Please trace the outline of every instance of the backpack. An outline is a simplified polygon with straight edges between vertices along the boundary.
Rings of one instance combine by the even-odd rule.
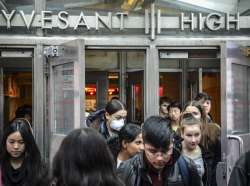
[[[190,176],[188,167],[187,162],[184,158],[183,156],[180,156],[177,161],[177,162],[180,172],[181,175],[185,186],[190,186]]]

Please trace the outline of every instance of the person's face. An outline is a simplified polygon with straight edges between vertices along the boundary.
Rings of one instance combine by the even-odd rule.
[[[166,108],[170,105],[169,104],[168,102],[165,102],[161,104],[160,107],[160,112],[163,114],[168,114],[168,109]]]
[[[163,152],[159,149],[158,149],[151,145],[146,143],[145,145],[144,143],[144,149],[145,155],[150,164],[156,169],[159,170],[164,168],[171,158],[173,153],[173,144],[170,144],[169,149],[165,152]]]
[[[116,112],[111,115],[110,116],[107,112],[106,115],[107,123],[107,127],[112,129],[113,130],[118,131],[124,126],[126,117],[127,115],[127,111],[125,110],[120,110]]]
[[[211,108],[211,101],[210,100],[206,100],[203,102],[203,106],[205,110],[206,114],[208,114],[210,112]]]
[[[187,106],[185,110],[186,113],[192,113],[195,118],[199,120],[201,119],[201,115],[200,111],[197,107],[193,106]]]
[[[18,158],[24,153],[25,149],[25,144],[23,139],[19,131],[15,132],[11,134],[7,137],[6,144],[6,149],[9,154],[12,158]]]
[[[108,115],[106,116],[109,121],[115,120],[126,119],[127,113],[127,111],[125,110],[120,110],[116,112],[111,115]]]
[[[180,118],[181,112],[179,108],[175,107],[171,107],[169,110],[169,115],[171,120],[176,121],[178,121]]]
[[[199,124],[196,124],[192,125],[185,125],[184,128],[183,133],[182,131],[181,135],[183,139],[183,146],[189,150],[190,150],[190,151],[195,149],[200,142],[201,138],[201,128]]]
[[[125,149],[129,155],[129,157],[131,157],[140,152],[144,149],[142,137],[142,134],[139,134],[134,141],[133,141],[129,143],[125,143],[124,146]]]

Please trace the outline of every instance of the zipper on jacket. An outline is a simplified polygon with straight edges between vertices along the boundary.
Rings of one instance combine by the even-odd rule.
[[[161,181],[161,171],[159,171],[158,174],[158,180]]]

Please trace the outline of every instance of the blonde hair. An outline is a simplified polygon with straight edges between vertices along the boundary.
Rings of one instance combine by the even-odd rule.
[[[195,125],[199,125],[201,130],[202,130],[202,122],[198,119],[196,119],[194,115],[191,113],[186,112],[185,114],[185,112],[181,115],[180,124],[180,132],[183,133],[184,133],[185,127],[188,126]]]

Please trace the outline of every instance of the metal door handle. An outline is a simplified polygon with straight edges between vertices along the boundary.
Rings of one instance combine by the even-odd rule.
[[[239,142],[239,154],[240,156],[243,152],[244,148],[242,147],[244,147],[244,143],[241,137],[240,137],[236,135],[227,135],[227,138],[230,140],[235,140]]]

